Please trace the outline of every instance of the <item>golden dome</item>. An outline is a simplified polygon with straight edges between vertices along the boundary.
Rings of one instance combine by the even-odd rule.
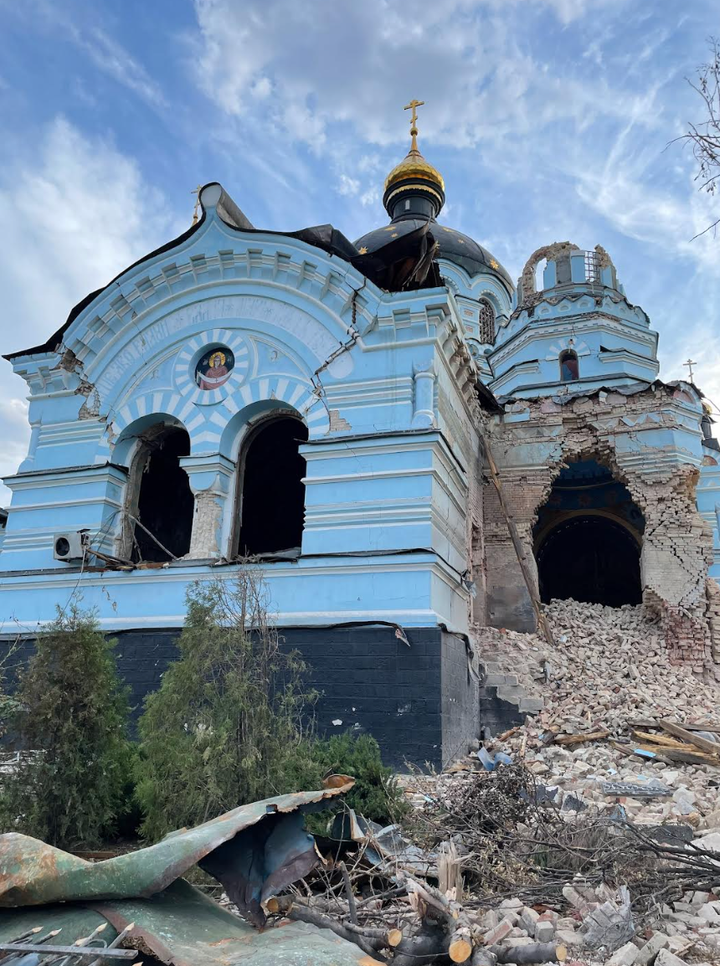
[[[385,181],[384,187],[386,191],[393,185],[401,181],[415,178],[436,185],[444,192],[445,185],[442,175],[422,155],[415,145],[413,146],[406,157],[390,172]]]

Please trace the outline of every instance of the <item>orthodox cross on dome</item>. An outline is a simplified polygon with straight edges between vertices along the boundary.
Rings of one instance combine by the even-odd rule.
[[[417,136],[418,132],[416,124],[417,120],[417,113],[416,108],[425,104],[422,100],[412,99],[409,104],[404,107],[404,110],[412,110],[411,119],[411,125],[410,132],[412,140],[411,147],[411,151],[417,151]]]
[[[688,367],[689,371],[689,381],[693,384],[693,366],[697,364],[697,363],[689,358],[683,365],[684,366]]]
[[[199,185],[189,193],[195,195],[195,201],[192,222],[193,227],[198,221],[198,213],[200,205],[200,193],[203,186]]]

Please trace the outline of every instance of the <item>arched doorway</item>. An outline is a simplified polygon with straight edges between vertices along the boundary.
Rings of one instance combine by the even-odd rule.
[[[241,465],[240,528],[237,553],[242,556],[250,556],[300,548],[304,521],[305,489],[305,460],[299,453],[299,445],[308,439],[307,427],[300,420],[290,416],[274,417],[261,424],[248,441]]]
[[[644,518],[624,484],[615,478],[610,470],[594,460],[579,460],[563,469],[556,479],[546,503],[540,510],[534,536],[541,599],[545,602],[555,599],[569,599],[612,606],[642,603],[640,557]]]
[[[194,499],[187,474],[180,464],[180,458],[190,454],[190,442],[188,433],[180,427],[165,427],[155,435],[146,434],[133,464],[132,475],[137,497],[134,515],[139,523],[133,522],[131,559],[136,562],[166,562],[175,557],[182,557],[189,551],[194,509]]]

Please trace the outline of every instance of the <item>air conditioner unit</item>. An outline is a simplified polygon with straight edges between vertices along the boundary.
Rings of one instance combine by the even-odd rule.
[[[76,532],[55,533],[53,543],[53,553],[54,559],[67,562],[73,562],[83,559],[87,540],[85,531],[74,531]]]

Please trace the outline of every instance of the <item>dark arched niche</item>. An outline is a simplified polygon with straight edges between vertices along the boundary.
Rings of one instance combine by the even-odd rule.
[[[141,525],[131,521],[134,525],[132,536],[132,560],[138,562],[163,562],[186,555],[190,547],[194,507],[194,500],[187,474],[180,464],[180,458],[190,454],[190,440],[187,432],[181,428],[172,426],[164,428],[156,433],[146,432],[133,464],[132,473],[136,497],[134,515]]]
[[[535,547],[541,599],[545,602],[555,599],[569,599],[612,606],[642,603],[640,557],[644,518],[624,484],[615,478],[610,470],[594,460],[580,460],[564,468],[556,479],[546,503],[540,510],[535,531]]]
[[[299,445],[308,439],[307,427],[300,420],[290,416],[277,416],[261,424],[250,437],[244,449],[241,466],[240,525],[238,552],[240,556],[250,556],[300,548],[304,521],[305,489],[305,460],[299,453]]]

